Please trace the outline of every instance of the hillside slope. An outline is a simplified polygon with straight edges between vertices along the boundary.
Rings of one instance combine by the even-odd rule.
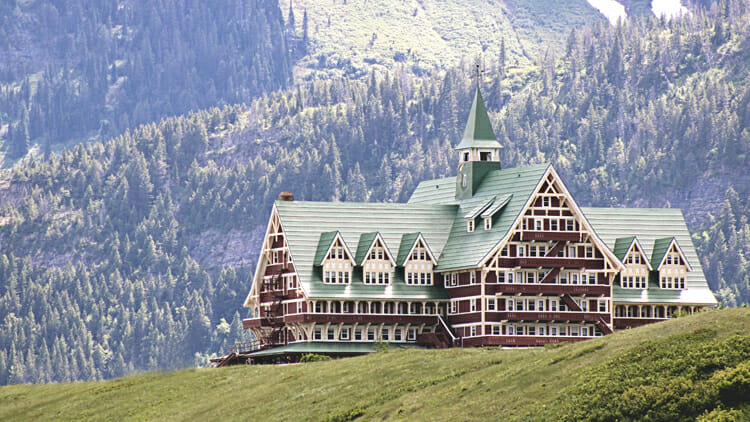
[[[283,366],[249,366],[143,374],[102,382],[0,387],[0,420],[45,420],[100,419],[129,420],[152,419],[171,420],[232,419],[305,421],[310,420],[429,420],[433,421],[470,420],[697,420],[706,421],[719,416],[730,417],[722,420],[741,420],[750,416],[750,310],[744,309],[714,311],[631,330],[580,343],[525,350],[505,350],[492,348],[389,352],[335,361]]]
[[[311,42],[308,54],[297,63],[295,77],[300,80],[338,75],[361,77],[373,68],[402,69],[418,74],[429,73],[457,66],[461,59],[473,60],[479,53],[494,59],[504,55],[508,66],[528,66],[549,48],[560,53],[564,46],[565,35],[573,28],[579,28],[603,21],[603,17],[584,0],[523,0],[517,1],[495,0],[461,0],[453,1],[419,0],[395,1],[389,0],[280,0],[279,4],[287,16],[290,3],[300,32],[304,31],[302,18],[307,14],[307,34]]]

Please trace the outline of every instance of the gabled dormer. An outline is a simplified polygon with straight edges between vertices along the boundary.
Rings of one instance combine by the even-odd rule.
[[[659,286],[664,289],[687,289],[687,284],[686,282],[687,272],[693,271],[682,250],[674,237],[655,239],[652,255],[650,262],[653,269],[659,273]]]
[[[409,233],[402,236],[399,252],[396,263],[404,268],[404,277],[406,285],[433,285],[433,271],[437,261],[425,239],[421,233]]]
[[[502,146],[496,139],[485,105],[478,87],[477,88],[472,106],[461,142],[454,148],[459,154],[459,163],[456,188],[456,199],[467,199],[472,197],[478,188],[483,178],[489,171],[501,169],[499,153]]]
[[[620,285],[622,288],[647,289],[648,285],[649,273],[652,269],[643,248],[638,239],[634,236],[619,238],[615,240],[614,253],[617,257],[623,263],[625,268],[620,273]]]
[[[322,267],[323,282],[327,284],[350,284],[352,279],[352,270],[355,263],[354,257],[340,233],[336,231],[322,233],[319,240],[314,261],[315,265]]]
[[[374,232],[372,233],[363,233],[360,237],[357,250],[356,259],[357,264],[362,266],[363,276],[363,282],[366,284],[391,284],[393,277],[393,271],[396,264],[396,261],[387,246],[380,233]]]

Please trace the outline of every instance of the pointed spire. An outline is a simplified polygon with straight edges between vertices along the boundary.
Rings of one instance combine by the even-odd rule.
[[[474,100],[470,111],[462,140],[456,149],[473,148],[503,148],[496,139],[479,87],[477,86]]]

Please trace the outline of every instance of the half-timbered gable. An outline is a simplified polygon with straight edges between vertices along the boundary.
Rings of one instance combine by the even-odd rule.
[[[361,265],[363,274],[362,279],[365,284],[370,284],[391,285],[393,278],[396,261],[379,232],[373,233],[363,233],[360,237],[357,252],[357,263]]]
[[[316,266],[322,266],[323,282],[326,284],[350,284],[355,261],[350,250],[343,239],[340,233],[338,231],[322,233],[319,241],[315,260]]]
[[[477,89],[462,139],[456,148],[458,168],[456,177],[421,182],[406,204],[294,202],[288,194],[274,204],[251,291],[244,305],[253,308],[253,317],[243,321],[267,347],[276,347],[277,352],[260,351],[252,357],[275,353],[313,351],[344,355],[368,352],[368,343],[385,340],[395,345],[418,345],[431,347],[492,345],[525,346],[580,340],[716,305],[716,301],[709,289],[680,211],[674,210],[580,208],[553,167],[547,164],[505,169],[500,164],[501,145],[496,139],[480,93]]]
[[[649,277],[652,268],[648,259],[638,239],[634,236],[629,236],[616,239],[614,246],[614,254],[622,261],[624,268],[619,275],[619,284],[621,288],[634,289],[647,289]]]
[[[438,262],[421,233],[410,233],[402,236],[397,262],[402,267],[405,274],[404,277],[407,285],[434,285],[434,280],[433,269]]]
[[[678,243],[673,237],[668,237],[655,240],[651,264],[658,273],[659,287],[663,289],[686,289],[686,273],[690,271],[691,267],[688,262]]]
[[[623,250],[620,239],[634,237],[638,240],[635,245],[630,245],[628,249],[631,253],[625,257],[625,268],[636,264],[629,264],[627,259],[635,248],[640,251],[649,269],[648,283],[645,289],[624,287],[619,283],[613,284],[614,320],[614,328],[627,328],[659,321],[684,312],[691,313],[697,310],[717,305],[717,301],[707,284],[687,226],[679,209],[613,208],[582,208],[584,213],[604,242],[616,250]],[[668,268],[672,271],[673,281],[672,288],[661,288],[660,283],[660,271]],[[675,270],[677,275],[679,287],[684,268],[684,288],[674,288]],[[670,250],[673,254],[670,262],[678,262],[676,266],[669,267],[667,257]],[[619,276],[621,280],[625,272]],[[679,258],[675,261],[675,255]]]

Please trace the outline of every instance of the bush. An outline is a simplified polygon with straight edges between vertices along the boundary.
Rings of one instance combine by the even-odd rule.
[[[333,359],[330,356],[311,353],[307,353],[302,356],[300,360],[301,363],[311,362],[326,361]]]

